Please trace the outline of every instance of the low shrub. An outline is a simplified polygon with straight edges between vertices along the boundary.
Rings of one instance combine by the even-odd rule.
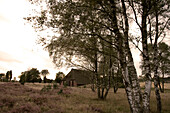
[[[41,111],[41,110],[36,104],[32,103],[28,102],[30,103],[24,103],[20,106],[17,106],[10,111],[10,113],[40,113]]]
[[[1,95],[0,98],[0,108],[6,106],[10,107],[9,108],[13,107],[16,101],[16,99],[10,96]]]
[[[51,89],[52,87],[52,85],[47,85],[46,87],[47,89]]]
[[[48,86],[44,86],[41,90],[41,92],[45,92],[50,90],[52,87],[51,85],[46,85]]]
[[[48,101],[48,98],[46,96],[42,95],[41,95],[37,93],[38,94],[33,94],[29,96],[31,98],[28,100],[36,104],[37,105],[42,105]]]
[[[63,89],[60,89],[58,93],[58,94],[62,94],[63,93]]]
[[[58,88],[57,83],[53,83],[53,89],[57,89]]]

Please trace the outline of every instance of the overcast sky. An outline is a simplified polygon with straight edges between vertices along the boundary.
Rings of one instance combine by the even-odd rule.
[[[66,71],[65,73],[69,72],[68,71],[68,70],[63,69],[59,70],[57,70],[49,57],[48,52],[44,51],[42,47],[41,46],[36,44],[36,40],[37,38],[36,34],[31,26],[32,25],[26,24],[25,26],[23,18],[24,17],[28,15],[31,8],[31,5],[25,0],[0,0],[0,73],[6,73],[7,71],[12,70],[13,72],[13,77],[15,76],[16,77],[21,74],[21,72],[28,70],[30,68],[37,68],[41,71],[43,69],[48,69],[50,73],[49,78],[55,78],[55,74],[59,71]]]

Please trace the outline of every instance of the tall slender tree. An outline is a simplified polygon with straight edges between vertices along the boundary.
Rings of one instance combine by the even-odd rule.
[[[135,1],[131,0],[126,1],[122,0],[92,0],[94,1],[86,0],[64,0],[58,1],[54,0],[44,1],[48,7],[44,8],[44,4],[42,5],[42,9],[39,16],[34,16],[25,18],[30,22],[33,22],[33,25],[35,25],[36,30],[42,31],[51,30],[54,34],[59,33],[59,36],[53,36],[51,39],[44,37],[39,40],[45,45],[53,59],[54,63],[59,64],[66,61],[72,64],[72,62],[76,63],[77,58],[79,64],[84,64],[83,67],[90,67],[89,65],[93,66],[92,70],[96,73],[96,84],[99,98],[101,94],[100,91],[101,79],[99,73],[99,62],[103,60],[105,66],[106,62],[106,57],[107,55],[117,59],[120,65],[126,92],[131,111],[133,113],[142,113],[140,112],[149,113],[150,111],[150,105],[151,79],[151,68],[148,49],[149,37],[151,37],[149,42],[153,41],[153,35],[154,37],[154,43],[155,53],[157,52],[156,47],[158,43],[158,38],[155,34],[154,36],[151,31],[155,31],[158,35],[158,31],[161,33],[166,29],[157,29],[159,24],[154,24],[156,25],[155,29],[151,26],[148,32],[148,22],[154,22],[148,17],[153,17],[158,23],[157,19],[156,12],[152,6],[157,3],[157,1],[143,0],[139,0]],[[130,42],[134,40],[130,37],[129,33],[130,25],[130,21],[129,12],[133,11],[134,16],[133,19],[137,24],[141,32],[140,39],[142,46],[142,51],[139,46],[135,46],[141,51],[144,63],[145,73],[145,79],[146,77],[144,93],[142,95],[137,74],[133,59],[132,52],[130,48]],[[112,54],[104,49],[108,46],[104,45],[101,40],[109,44],[112,49],[117,51],[117,54]],[[157,92],[157,80],[156,67],[155,70],[155,92]],[[40,6],[42,1],[32,1],[35,5],[37,2]],[[165,5],[158,8],[157,5],[154,7],[160,9],[165,7]],[[157,63],[157,56],[156,54],[154,62]],[[156,93],[157,95],[157,100],[161,100],[158,97],[160,93]],[[165,18],[166,21],[164,25],[167,26],[168,20]],[[106,73],[105,68],[102,73]],[[77,65],[81,67],[83,65]],[[135,39],[138,39],[136,36]]]

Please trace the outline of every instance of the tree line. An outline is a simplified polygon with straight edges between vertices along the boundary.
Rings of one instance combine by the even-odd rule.
[[[27,82],[28,83],[33,83],[37,82],[42,83],[52,83],[54,81],[57,83],[61,83],[62,75],[61,77],[61,73],[63,75],[65,74],[62,72],[58,72],[56,75],[55,80],[49,79],[46,77],[49,73],[50,74],[48,70],[46,69],[45,69],[40,72],[39,71],[37,68],[34,68],[30,69],[21,73],[22,74],[18,77],[20,78],[19,82],[23,85]],[[43,80],[42,80],[40,75],[44,76],[43,77]]]
[[[0,75],[0,81],[7,82],[12,81],[12,70],[8,71],[7,70],[6,74],[2,73]]]
[[[103,0],[62,0],[58,1],[54,0],[42,0],[40,1],[34,0],[29,1],[41,9],[34,12],[34,14],[29,17],[25,18],[29,23],[32,23],[33,27],[40,33],[40,37],[39,41],[45,48],[53,59],[53,62],[58,66],[74,66],[94,72],[96,74],[92,78],[92,90],[95,86],[98,94],[98,98],[105,99],[112,85],[116,88],[116,76],[120,76],[123,80],[127,97],[130,107],[132,113],[150,113],[150,98],[152,81],[154,82],[154,86],[157,103],[157,111],[161,113],[162,107],[159,85],[159,70],[165,74],[165,67],[168,67],[170,58],[165,52],[169,54],[169,46],[164,43],[162,47],[161,43],[167,38],[166,34],[169,30],[169,0]],[[134,56],[131,56],[133,52],[131,48],[132,45],[140,51],[142,59],[142,73],[144,77],[145,87],[142,93],[138,77],[134,63]],[[136,23],[137,29],[133,29],[132,23]],[[131,34],[131,28],[134,32],[138,32],[138,34]],[[41,35],[42,32],[47,32],[46,36]],[[166,51],[160,49],[168,47]],[[49,30],[51,34],[48,34]]]

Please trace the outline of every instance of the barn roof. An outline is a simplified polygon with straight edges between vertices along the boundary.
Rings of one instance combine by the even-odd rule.
[[[76,69],[72,69],[64,78],[63,80],[70,81],[71,80],[75,80],[77,84],[89,84],[90,83],[90,79],[93,73],[89,71]]]

